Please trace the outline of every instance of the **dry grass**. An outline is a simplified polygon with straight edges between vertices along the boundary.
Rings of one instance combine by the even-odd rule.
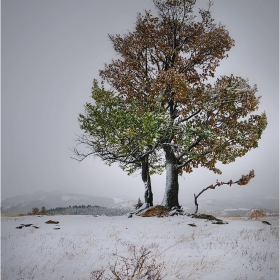
[[[258,209],[254,210],[253,210],[250,215],[250,218],[253,219],[257,219],[262,218],[268,216],[261,210],[256,210]]]
[[[140,216],[145,217],[164,217],[169,216],[169,210],[163,206],[162,205],[158,205],[149,208],[143,212],[139,214]]]
[[[239,215],[226,215],[222,217],[226,219],[237,220],[242,220],[246,219],[247,221],[248,217]]]

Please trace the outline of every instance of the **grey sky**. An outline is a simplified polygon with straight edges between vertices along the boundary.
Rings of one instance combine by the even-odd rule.
[[[147,9],[153,9],[152,0],[62,0],[58,1],[54,0],[2,0],[2,141],[2,185],[2,199],[15,195],[29,193],[40,190],[65,190],[78,193],[105,196],[122,197],[126,195],[135,199],[143,196],[144,189],[142,185],[140,176],[128,176],[116,165],[111,167],[105,166],[99,159],[88,159],[79,164],[70,158],[72,154],[70,150],[76,144],[73,140],[80,132],[77,120],[78,113],[83,112],[83,103],[88,102],[93,79],[98,77],[98,70],[103,68],[104,62],[110,62],[115,54],[106,34],[121,34],[133,29],[137,13]],[[249,79],[250,83],[258,85],[258,95],[262,95],[260,111],[266,111],[268,118],[268,125],[259,144],[259,148],[251,151],[246,156],[227,166],[222,166],[223,175],[216,175],[207,170],[201,168],[190,174],[184,174],[180,181],[180,189],[179,200],[193,197],[193,193],[219,180],[238,179],[240,175],[246,173],[251,169],[255,169],[256,177],[248,186],[226,186],[204,195],[206,197],[221,196],[229,197],[241,195],[246,197],[251,195],[268,196],[278,196],[279,178],[279,25],[279,2],[275,0],[216,0],[212,9],[214,18],[225,25],[236,42],[236,46],[229,52],[229,58],[221,63],[216,76],[233,74]],[[155,202],[161,202],[165,185],[165,173],[160,176],[152,176],[152,183]],[[207,0],[199,0],[197,7],[206,7]]]

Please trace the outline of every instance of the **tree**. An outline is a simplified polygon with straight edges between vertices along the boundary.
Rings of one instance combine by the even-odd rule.
[[[140,198],[139,197],[137,204],[133,205],[136,210],[137,210],[143,206],[143,204]]]
[[[99,87],[98,82],[94,80],[92,91],[92,95],[93,103],[86,103],[85,108],[85,113],[79,115],[80,127],[85,133],[77,138],[77,142],[85,147],[85,151],[79,151],[76,147],[74,151],[80,162],[89,156],[96,156],[101,158],[105,163],[110,165],[115,162],[118,162],[119,166],[129,174],[134,172],[139,169],[141,170],[141,175],[145,188],[145,195],[144,193],[145,205],[142,207],[153,206],[153,197],[150,174],[158,173],[163,169],[157,149],[157,143],[156,138],[160,135],[160,131],[165,119],[155,111],[146,110],[138,100],[132,100],[128,103],[120,97],[115,95],[114,92],[105,90],[103,85]]]
[[[43,206],[41,210],[41,214],[44,215],[48,214],[47,213],[46,207]]]
[[[32,213],[31,211],[32,215],[38,215],[39,213],[39,209],[37,207],[33,207],[35,208],[32,208]]]
[[[244,156],[249,150],[258,146],[258,141],[267,124],[265,113],[259,115],[254,113],[258,108],[260,98],[256,96],[257,86],[251,87],[245,78],[232,76],[221,76],[214,84],[206,83],[208,79],[214,77],[215,71],[221,60],[227,57],[227,53],[234,45],[234,41],[222,24],[216,24],[212,18],[210,8],[212,4],[210,1],[208,9],[199,9],[200,18],[198,19],[192,14],[196,0],[153,0],[158,12],[158,17],[152,15],[150,11],[145,11],[144,15],[138,14],[135,29],[123,36],[117,35],[109,37],[119,58],[114,60],[100,71],[101,78],[109,84],[115,91],[116,95],[127,104],[138,102],[147,114],[160,111],[165,119],[164,123],[165,127],[159,133],[152,147],[160,148],[164,151],[166,171],[166,184],[165,193],[162,204],[168,208],[179,207],[178,194],[179,190],[178,175],[184,172],[192,172],[193,168],[202,166],[217,173],[222,173],[215,167],[218,161],[227,164],[234,161],[238,157]],[[145,139],[145,133],[140,138]]]

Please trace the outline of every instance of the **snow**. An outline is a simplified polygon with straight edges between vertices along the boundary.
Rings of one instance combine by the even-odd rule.
[[[30,204],[30,202],[23,204],[19,207],[23,207]]]
[[[224,225],[213,224],[209,221],[183,216],[166,217],[162,218],[154,217],[146,218],[134,216],[130,218],[123,216],[112,217],[102,216],[66,216],[42,216],[2,217],[1,225],[2,229],[2,248],[1,279],[35,279],[39,280],[48,279],[65,279],[69,280],[91,279],[91,271],[105,267],[115,262],[116,258],[113,254],[117,252],[119,256],[129,256],[129,245],[135,245],[137,250],[144,246],[150,248],[158,263],[165,262],[167,275],[164,279],[170,280],[181,279],[199,279],[203,280],[222,279],[261,279],[274,280],[279,279],[279,271],[278,216],[262,218],[272,225],[263,224],[261,220],[251,220],[247,218],[227,217],[222,219],[229,223]],[[32,226],[15,229],[22,224],[32,224],[39,227],[38,230]],[[60,221],[58,225],[46,224],[48,220]],[[187,224],[195,224],[197,227],[192,227]]]
[[[225,212],[234,211],[240,211],[238,210],[243,211],[250,211],[250,209],[246,208],[239,208],[233,209],[235,208],[231,209],[226,209],[222,210]]]
[[[114,201],[114,203],[120,203],[124,201],[124,200],[119,198],[111,197]]]
[[[71,199],[74,200],[82,200],[78,197],[70,196],[62,196],[62,200],[65,201],[67,201]]]

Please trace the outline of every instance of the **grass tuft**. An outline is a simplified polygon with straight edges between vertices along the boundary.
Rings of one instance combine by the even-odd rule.
[[[169,210],[163,206],[162,205],[158,205],[149,208],[143,212],[139,214],[140,216],[145,217],[164,217],[169,216]]]

